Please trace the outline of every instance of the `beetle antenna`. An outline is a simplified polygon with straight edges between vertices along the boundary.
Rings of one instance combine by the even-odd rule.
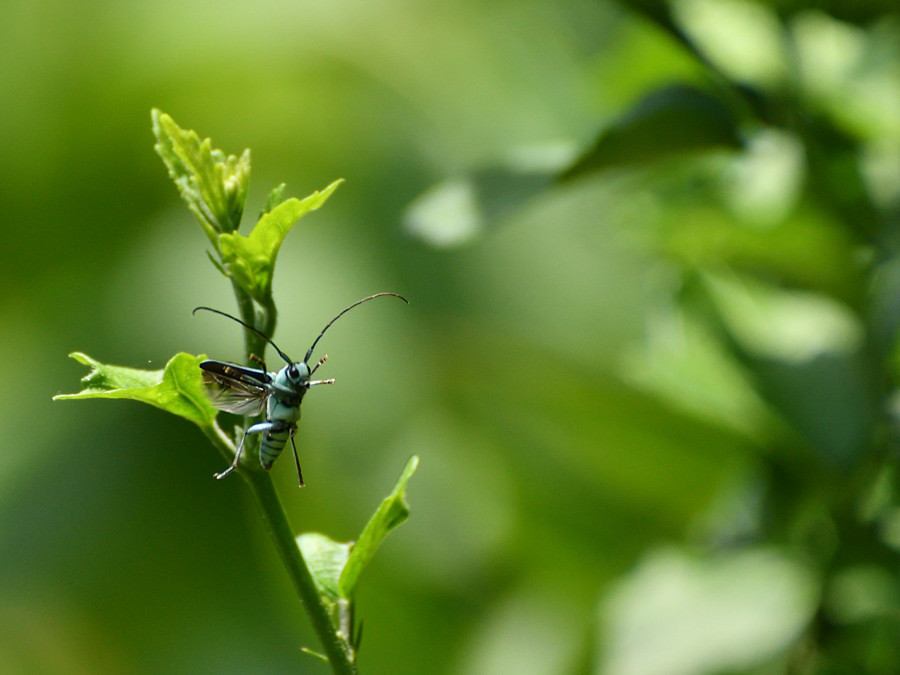
[[[198,306],[192,312],[192,316],[199,310],[203,310],[218,314],[233,320],[262,337],[267,343],[271,345],[283,360],[289,365],[294,362],[283,352],[279,348],[271,339],[255,327],[248,324],[236,317],[219,310],[204,306]]]
[[[381,292],[366,297],[348,306],[332,319],[323,329],[307,352],[303,363],[307,364],[317,344],[327,330],[340,318],[350,310],[368,301],[378,297],[386,296],[390,296],[398,298],[408,305],[408,300],[404,297],[396,293],[390,292]]]

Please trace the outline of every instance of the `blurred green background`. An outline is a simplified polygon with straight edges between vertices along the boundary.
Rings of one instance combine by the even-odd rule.
[[[308,396],[297,440],[308,488],[297,490],[291,460],[272,469],[296,529],[353,539],[413,453],[422,459],[408,490],[413,515],[384,545],[360,583],[363,673],[552,673],[893,672],[900,670],[900,512],[897,499],[894,342],[900,307],[900,18],[894,3],[709,0],[607,2],[344,0],[328,2],[5,2],[0,27],[0,204],[0,334],[6,381],[0,396],[0,671],[11,673],[326,672],[299,648],[318,646],[240,479],[212,480],[224,462],[190,424],[131,402],[50,403],[53,394],[77,391],[84,369],[65,356],[76,349],[107,363],[159,369],[178,350],[240,360],[243,335],[226,321],[189,316],[201,304],[233,311],[229,286],[205,257],[207,241],[153,153],[149,111],[155,105],[229,153],[253,152],[249,222],[278,182],[298,198],[345,177],[326,207],[301,221],[283,246],[275,279],[279,346],[298,356],[336,311],[372,291],[399,291],[412,304],[372,303],[343,319],[322,341],[336,385]]]

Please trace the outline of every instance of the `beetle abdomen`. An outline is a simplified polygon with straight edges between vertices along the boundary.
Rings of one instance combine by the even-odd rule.
[[[265,470],[269,470],[280,455],[292,434],[296,429],[296,425],[274,426],[263,437],[259,452],[260,463]]]

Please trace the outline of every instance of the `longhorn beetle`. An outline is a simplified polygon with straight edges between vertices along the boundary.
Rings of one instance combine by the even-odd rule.
[[[311,375],[328,359],[326,354],[310,368],[308,364],[316,345],[331,325],[351,309],[377,297],[392,296],[409,303],[404,297],[395,293],[383,292],[368,296],[348,306],[327,323],[306,353],[302,361],[294,362],[265,334],[238,318],[219,310],[203,306],[195,308],[192,313],[201,310],[210,311],[233,320],[260,336],[270,345],[288,365],[277,372],[268,372],[263,360],[251,354],[251,358],[263,365],[261,370],[227,362],[207,360],[200,363],[207,392],[214,407],[236,415],[255,416],[265,412],[265,421],[254,424],[245,429],[231,465],[222,472],[214,474],[217,479],[223,478],[232,472],[238,465],[246,438],[251,434],[262,434],[258,458],[264,470],[269,470],[280,455],[289,438],[293,449],[300,487],[305,486],[294,439],[302,400],[310,386],[334,383],[335,379],[311,380]]]

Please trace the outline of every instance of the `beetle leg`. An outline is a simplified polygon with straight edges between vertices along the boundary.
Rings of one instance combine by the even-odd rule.
[[[214,474],[215,479],[221,479],[227,476],[237,468],[245,441],[248,435],[258,433],[268,430],[269,427],[267,423],[263,423],[254,425],[245,430],[237,449],[232,463],[228,468],[221,472]]]
[[[303,478],[300,464],[298,454],[295,443],[293,433],[290,438],[292,446],[298,477],[299,483],[299,487],[304,487],[305,485]]]
[[[252,353],[249,356],[249,360],[259,364],[264,372],[268,372],[268,370],[264,359]]]

